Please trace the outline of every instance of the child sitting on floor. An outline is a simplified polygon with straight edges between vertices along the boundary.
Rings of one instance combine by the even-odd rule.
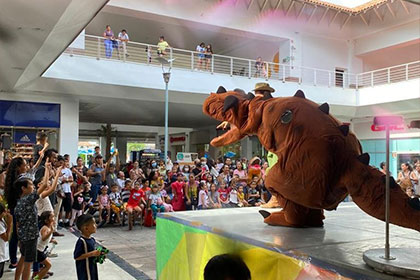
[[[237,192],[237,187],[233,187],[230,192],[229,195],[229,203],[230,207],[238,207],[238,202],[239,204]]]
[[[148,198],[149,198],[149,205],[148,209],[150,210],[151,208],[153,215],[153,219],[156,220],[157,211],[158,212],[164,212],[165,210],[165,208],[163,204],[163,200],[160,192],[159,191],[159,187],[156,185],[152,185],[151,192]]]
[[[111,208],[115,215],[116,222],[119,224],[121,224],[120,214],[122,209],[122,201],[120,193],[118,191],[118,186],[117,184],[113,184],[111,187],[111,192],[109,196],[111,203]]]
[[[200,182],[199,187],[200,191],[199,191],[198,210],[206,209],[209,208],[209,199],[207,190],[207,186],[206,182]]]
[[[109,223],[110,219],[110,201],[108,193],[107,195],[108,187],[106,186],[102,186],[101,191],[101,193],[98,197],[99,207],[99,226],[102,226],[103,224],[102,217],[102,213],[105,208],[107,210],[106,223]]]
[[[216,208],[220,208],[222,207],[221,205],[219,191],[218,193],[216,184],[212,183],[210,187],[209,198],[209,208],[216,209]]]
[[[131,190],[132,183],[131,180],[127,179],[124,185],[125,185],[121,192],[121,196],[123,205],[123,209],[126,210],[127,203],[129,199]]]
[[[261,198],[259,191],[255,188],[257,188],[257,183],[256,181],[252,181],[250,184],[250,188],[248,192],[248,204],[251,206],[259,206],[263,204],[264,204],[264,202]]]
[[[243,186],[239,186],[238,189],[237,195],[238,201],[238,206],[240,207],[244,207],[248,206],[248,202],[245,199],[245,195],[243,191]]]
[[[221,181],[220,183],[220,187],[218,191],[219,193],[220,201],[223,209],[229,207],[229,192],[227,188],[226,189],[226,185],[225,181]]]
[[[130,190],[130,195],[129,199],[127,203],[127,207],[129,226],[129,230],[131,230],[133,226],[133,223],[136,217],[141,215],[146,205],[146,203],[144,199],[145,195],[143,191],[143,190],[140,189],[140,185],[138,181],[134,183],[134,188]],[[134,211],[134,215],[133,217],[133,213]]]
[[[159,186],[160,191],[163,201],[163,205],[165,208],[165,212],[174,212],[173,207],[171,203],[171,200],[168,195],[162,184],[162,185]]]

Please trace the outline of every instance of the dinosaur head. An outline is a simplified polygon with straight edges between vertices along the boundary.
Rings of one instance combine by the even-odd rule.
[[[220,86],[216,93],[211,93],[209,97],[205,101],[203,105],[203,112],[216,120],[224,122],[225,121],[230,123],[230,130],[220,136],[215,138],[211,141],[211,145],[216,146],[222,146],[234,143],[246,136],[246,134],[241,132],[241,130],[246,123],[248,116],[248,106],[250,101],[254,97],[251,93],[247,94],[242,90],[236,89],[233,91],[228,91]]]

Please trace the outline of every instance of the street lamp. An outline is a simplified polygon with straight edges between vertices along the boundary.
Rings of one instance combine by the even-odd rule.
[[[165,119],[164,140],[164,148],[165,166],[167,166],[168,160],[168,105],[169,101],[168,90],[168,86],[170,78],[170,73],[174,59],[170,59],[168,60],[162,57],[158,57],[157,60],[161,63],[162,69],[163,78],[165,83]]]

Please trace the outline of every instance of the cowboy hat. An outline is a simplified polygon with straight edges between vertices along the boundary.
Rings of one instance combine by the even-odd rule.
[[[267,83],[261,82],[263,83],[256,83],[255,85],[255,89],[252,90],[255,91],[267,91],[274,92],[275,90],[274,88],[270,87],[271,86]]]
[[[261,163],[261,159],[257,156],[253,157],[249,162],[249,166],[250,165],[258,164],[257,163],[256,164],[257,160],[259,165]]]

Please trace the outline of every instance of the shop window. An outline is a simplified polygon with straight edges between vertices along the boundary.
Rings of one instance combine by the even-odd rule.
[[[78,146],[78,157],[81,157],[86,165],[90,165],[92,161],[92,157],[94,153],[94,149],[96,146],[100,146],[100,142],[99,139],[79,139]]]
[[[126,163],[127,162],[131,161],[131,156],[132,152],[139,151],[145,149],[154,149],[156,148],[156,144],[154,143],[149,143],[137,141],[128,141],[127,144]]]

